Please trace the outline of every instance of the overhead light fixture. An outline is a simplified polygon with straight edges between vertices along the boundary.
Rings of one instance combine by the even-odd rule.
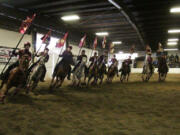
[[[112,0],[108,0],[109,2],[119,9],[121,9],[121,8],[116,2]]]
[[[122,42],[120,41],[115,41],[111,43],[115,44],[122,44]]]
[[[163,49],[166,51],[177,51],[179,49],[176,48],[172,48],[174,49]]]
[[[177,42],[168,42],[167,45],[172,46],[177,45]]]
[[[65,21],[70,21],[79,20],[81,18],[77,15],[67,15],[69,16],[64,16],[60,18]]]
[[[172,38],[167,40],[169,41],[168,42],[180,41],[179,40],[178,38]]]
[[[168,33],[180,33],[180,29],[170,29],[172,30],[168,30]]]
[[[97,32],[96,35],[99,36],[105,36],[109,35],[108,32]]]
[[[175,8],[171,8],[170,11],[172,13],[180,13],[180,7],[173,7]]]

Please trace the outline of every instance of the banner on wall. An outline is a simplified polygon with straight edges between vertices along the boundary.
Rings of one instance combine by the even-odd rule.
[[[3,64],[7,63],[9,59],[11,54],[12,54],[13,48],[6,47],[0,46],[0,63],[4,63]],[[14,56],[13,56],[10,62],[11,63],[12,63],[18,60],[18,57]]]

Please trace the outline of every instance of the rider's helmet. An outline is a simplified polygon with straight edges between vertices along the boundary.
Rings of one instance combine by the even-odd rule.
[[[32,47],[31,46],[30,42],[26,42],[24,45],[24,49],[26,46]]]
[[[72,46],[68,46],[69,49],[72,50]]]
[[[47,51],[49,51],[49,49],[47,48],[44,49]]]

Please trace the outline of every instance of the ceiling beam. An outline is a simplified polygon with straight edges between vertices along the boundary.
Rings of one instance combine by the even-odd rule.
[[[79,10],[75,10],[64,12],[41,12],[47,15],[64,15],[75,14],[84,13],[99,12],[103,11],[103,12],[116,10],[116,8],[114,7],[105,8],[103,7],[104,8],[99,8],[89,9]]]

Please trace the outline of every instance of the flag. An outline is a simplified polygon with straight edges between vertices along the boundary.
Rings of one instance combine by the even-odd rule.
[[[135,50],[135,45],[132,45],[131,50],[130,48],[130,53],[133,54]]]
[[[93,44],[93,49],[95,50],[97,46],[97,37],[96,37]]]
[[[79,42],[79,47],[82,48],[85,42],[86,36],[85,34],[83,38],[82,36],[80,43]]]
[[[35,13],[32,17],[33,18],[31,18],[27,16],[26,20],[23,20],[23,21],[19,30],[20,33],[23,34],[25,33],[30,26],[36,15]]]
[[[104,38],[102,42],[102,48],[104,49],[106,46],[106,37],[104,35]]]
[[[64,37],[59,40],[56,44],[57,49],[58,48],[62,48],[60,47],[64,46],[65,43],[68,35],[68,31],[64,36]]]
[[[110,53],[114,53],[114,44],[112,43],[110,43],[109,48]]]
[[[47,45],[48,45],[50,41],[51,31],[51,30],[41,38],[42,42],[43,43]]]

